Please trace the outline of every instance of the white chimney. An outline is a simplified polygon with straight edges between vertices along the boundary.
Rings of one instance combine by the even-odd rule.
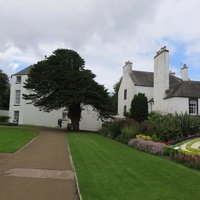
[[[185,63],[181,69],[181,74],[183,82],[184,81],[188,81],[189,80],[188,77],[188,68],[186,64]]]
[[[166,49],[166,45],[159,50],[154,58],[154,90],[153,88],[154,94],[154,106],[155,110],[161,110],[162,112],[163,100],[166,96],[166,90],[170,89],[169,88],[169,50]]]
[[[125,61],[125,66],[123,68],[123,75],[127,74],[131,74],[132,72],[132,62],[128,61],[126,63]]]

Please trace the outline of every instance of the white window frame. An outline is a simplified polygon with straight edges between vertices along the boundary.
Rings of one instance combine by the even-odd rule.
[[[20,84],[22,80],[22,76],[16,76],[16,83],[19,84]]]
[[[15,93],[15,105],[20,105],[21,97],[21,90],[16,90]]]
[[[19,111],[14,111],[14,122],[17,122],[18,124],[19,120]]]
[[[198,99],[194,98],[190,98],[189,101],[189,114],[192,115],[198,115]]]

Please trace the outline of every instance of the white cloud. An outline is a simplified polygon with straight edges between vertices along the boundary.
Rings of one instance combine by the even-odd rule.
[[[96,80],[110,89],[119,80],[124,62],[128,60],[133,61],[134,68],[138,70],[148,70],[153,71],[153,58],[157,50],[162,46],[166,45],[170,51],[170,54],[176,57],[180,50],[180,43],[184,48],[184,59],[191,68],[200,66],[200,42],[199,38],[200,32],[199,21],[200,15],[199,11],[200,7],[200,2],[197,0],[190,1],[186,0],[150,0],[123,0],[84,0],[80,1],[76,0],[21,0],[17,1],[13,0],[0,0],[0,22],[1,26],[0,39],[0,66],[6,73],[11,74],[19,70],[19,66],[24,66],[34,63],[48,55],[57,48],[70,48],[78,52],[86,61],[86,66],[92,70],[97,76]],[[172,66],[176,71],[179,66]]]

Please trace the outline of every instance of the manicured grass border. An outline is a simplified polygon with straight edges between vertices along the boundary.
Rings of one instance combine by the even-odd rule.
[[[16,152],[38,135],[38,132],[35,130],[27,128],[19,127],[14,127],[0,126],[0,153],[12,153]]]
[[[173,146],[175,147],[173,148],[178,147],[179,147],[178,151],[188,154],[200,155],[200,149],[196,149],[192,148],[192,145],[198,141],[200,141],[200,140],[199,136],[198,138],[195,138],[184,141]],[[186,145],[186,149],[189,151],[186,151],[182,149],[181,150],[181,146],[185,144],[185,143],[189,143]]]
[[[186,145],[186,149],[196,154],[200,155],[200,149],[198,149],[192,148],[192,145],[197,142],[200,141],[200,138],[198,138],[191,141],[191,142]]]
[[[195,200],[199,199],[200,193],[199,187],[200,183],[200,172],[195,170],[190,169],[169,160],[168,160],[142,152],[136,150],[112,140],[95,134],[82,133],[78,134],[73,133],[67,135],[67,137],[74,163],[83,200],[122,200],[120,199],[127,200],[133,199],[142,200],[147,200],[160,199],[164,200],[173,199],[179,200],[186,199],[191,199]]]

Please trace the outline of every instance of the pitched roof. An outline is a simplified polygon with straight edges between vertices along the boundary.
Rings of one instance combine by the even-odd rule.
[[[153,72],[137,71],[134,70],[134,72],[133,70],[130,76],[135,85],[140,86],[153,87]]]
[[[141,71],[137,71],[133,70],[131,75],[130,75],[132,80],[136,86],[142,86],[149,87],[153,87],[154,83],[154,73],[152,72]],[[179,78],[175,76],[170,74],[169,77],[169,83],[170,87],[171,87],[175,84],[183,81]]]
[[[200,81],[183,81],[181,82],[176,84],[168,90],[166,91],[167,95],[166,98],[179,97],[183,97],[196,98],[200,98]]]
[[[13,75],[27,75],[31,72],[30,71],[33,67],[33,65],[31,65],[26,68],[20,71]]]
[[[173,75],[169,74],[169,90],[166,91],[166,98],[179,97],[200,98],[200,81],[184,81],[181,79]],[[132,80],[136,86],[153,87],[154,83],[153,84],[154,74],[153,72],[137,71],[134,70],[130,76]]]

